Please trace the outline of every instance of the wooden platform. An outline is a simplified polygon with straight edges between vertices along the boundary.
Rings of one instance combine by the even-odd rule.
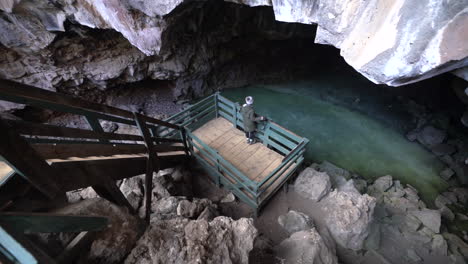
[[[205,143],[217,151],[222,157],[233,165],[252,180],[258,182],[262,180],[271,173],[274,169],[280,165],[284,156],[268,148],[261,143],[257,143],[252,145],[247,144],[244,132],[233,127],[232,123],[223,118],[217,118],[208,122],[201,127],[194,131],[194,134]]]

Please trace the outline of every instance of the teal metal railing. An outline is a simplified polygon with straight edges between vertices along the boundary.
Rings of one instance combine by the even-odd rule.
[[[291,176],[304,161],[304,156],[305,148],[309,140],[299,136],[275,123],[271,119],[261,123],[258,127],[256,133],[262,144],[284,156],[280,165],[276,168],[267,176],[259,182],[252,180],[244,174],[228,161],[223,158],[218,152],[196,136],[192,132],[214,118],[220,117],[224,118],[233,124],[237,128],[243,131],[243,119],[239,112],[242,107],[237,103],[235,103],[217,93],[203,99],[181,112],[168,118],[169,119],[163,120],[185,128],[187,136],[187,142],[192,156],[195,157],[200,164],[207,169],[216,184],[221,184],[231,189],[236,196],[252,207],[257,210],[267,202],[276,192]],[[170,128],[164,128],[158,131],[158,136],[171,137],[177,136],[177,131]]]

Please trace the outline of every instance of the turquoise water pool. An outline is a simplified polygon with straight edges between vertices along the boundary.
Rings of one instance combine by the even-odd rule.
[[[392,104],[392,95],[386,95],[383,90],[355,89],[358,84],[341,80],[329,81],[322,79],[311,81],[293,82],[274,85],[257,85],[225,90],[222,94],[233,101],[242,102],[245,96],[250,95],[255,98],[255,108],[258,113],[269,117],[281,125],[300,135],[310,139],[306,155],[307,161],[320,162],[326,160],[355,173],[359,174],[367,178],[375,178],[389,174],[403,183],[408,183],[417,188],[426,202],[433,200],[441,190],[447,189],[447,184],[438,175],[444,166],[435,156],[417,143],[409,142],[404,135],[406,128],[411,127],[411,116],[399,108],[397,104]]]

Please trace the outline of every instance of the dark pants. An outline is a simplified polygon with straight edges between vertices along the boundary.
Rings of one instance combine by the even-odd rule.
[[[253,140],[255,137],[255,132],[245,132],[246,137],[249,139]]]

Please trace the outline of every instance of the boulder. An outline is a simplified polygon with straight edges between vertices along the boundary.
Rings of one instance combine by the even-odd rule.
[[[409,231],[413,231],[414,232],[418,230],[421,225],[421,221],[413,215],[407,214],[405,216],[405,226]]]
[[[458,187],[453,189],[453,192],[456,196],[458,201],[460,201],[460,203],[465,204],[468,202],[468,188],[462,188]]]
[[[97,194],[92,187],[88,187],[82,189],[71,191],[66,193],[67,198],[69,203],[73,203],[88,199],[97,198],[98,196]]]
[[[149,227],[125,260],[125,264],[162,263],[205,263],[209,264],[222,263],[232,263],[247,264],[249,259],[249,253],[253,247],[254,241],[257,236],[257,231],[253,224],[253,220],[244,218],[235,221],[228,217],[220,216],[209,222],[205,220],[192,220],[181,218],[153,221]]]
[[[235,202],[236,198],[232,192],[229,192],[226,196],[221,199],[220,203],[230,203]]]
[[[449,249],[452,254],[459,255],[463,256],[464,258],[468,258],[468,244],[463,241],[462,239],[455,235],[450,233],[442,233],[443,237],[447,240],[448,246]]]
[[[338,262],[334,246],[327,243],[320,235],[314,227],[312,229],[300,231],[292,234],[291,236],[280,243],[275,249],[277,256],[281,259],[281,263],[293,264],[296,263],[321,264],[334,264]]]
[[[197,220],[203,220],[210,221],[214,219],[215,217],[219,216],[219,213],[217,209],[216,211],[216,208],[211,206],[207,206],[199,215],[197,218]]]
[[[447,192],[443,192],[442,195],[446,197],[448,199],[453,203],[457,203],[458,201],[458,197],[457,199],[458,195],[457,196],[455,192],[449,192],[449,191]]]
[[[456,152],[456,148],[454,146],[447,144],[438,144],[431,147],[431,151],[436,155],[438,156],[449,155],[454,154],[452,153]]]
[[[180,200],[184,200],[184,197],[178,197],[170,196],[168,197],[164,197],[160,199],[152,201],[151,211],[155,214],[166,215],[175,215],[177,214],[177,210],[179,203]]]
[[[463,114],[461,118],[460,119],[463,125],[467,127],[468,127],[468,110],[466,110]]]
[[[353,182],[356,189],[361,193],[365,193],[367,189],[367,182],[365,180],[361,179],[353,179]]]
[[[286,214],[279,216],[278,221],[279,225],[284,229],[290,234],[301,231],[310,229],[314,227],[312,219],[308,216],[303,213],[291,210]]]
[[[434,235],[433,238],[431,246],[431,251],[433,255],[441,255],[446,256],[448,253],[448,246],[446,241],[442,235],[438,234],[436,235]]]
[[[297,193],[303,197],[311,200],[317,202],[321,200],[331,189],[331,185],[330,178],[327,173],[317,171],[311,168],[307,168],[300,173],[294,184],[294,188]]]
[[[435,210],[426,209],[422,209],[422,210],[411,211],[410,214],[414,216],[423,223],[423,225],[427,227],[431,230],[436,233],[440,232],[441,219],[441,215],[439,211]]]
[[[452,204],[452,201],[445,196],[439,194],[436,198],[434,202],[435,206],[440,209],[441,208],[446,207],[444,206],[448,205]]]
[[[393,184],[393,180],[392,176],[388,175],[380,177],[377,179],[376,179],[372,186],[378,191],[383,192],[387,191]]]
[[[373,221],[371,224],[371,225],[368,237],[366,238],[365,243],[364,245],[366,250],[377,250],[380,248],[381,238],[381,233],[380,224],[376,222],[378,221]]]
[[[181,200],[178,204],[176,211],[177,209],[177,215],[182,217],[195,219],[199,217],[199,216],[205,209],[209,207],[216,211],[217,207],[210,201],[212,200],[204,199],[196,199],[196,198],[191,201],[185,200]]]
[[[363,248],[363,243],[369,234],[370,224],[373,219],[373,214],[376,203],[376,199],[366,194],[362,195],[357,192],[357,190],[353,192],[344,192],[335,190],[326,197],[323,202],[325,212],[326,210],[325,222],[331,234],[337,243],[341,245],[342,247],[354,250],[359,250]]]
[[[447,168],[442,171],[441,171],[439,175],[445,180],[448,181],[455,173],[451,168]]]
[[[97,232],[95,237],[88,252],[79,257],[85,261],[81,263],[121,263],[126,255],[130,252],[139,238],[143,230],[143,226],[136,217],[129,214],[127,209],[119,207],[106,200],[98,198],[89,199],[76,203],[70,205],[55,212],[55,213],[77,215],[86,215],[103,216],[108,217],[109,222],[108,228],[101,231]]]
[[[415,252],[416,251],[412,249],[408,249],[407,252],[407,257],[410,261],[415,262],[420,262],[422,260],[420,256]]]
[[[453,221],[455,219],[455,215],[449,207],[445,206],[443,206],[443,207],[439,209],[441,216],[449,221]]]
[[[328,174],[331,180],[333,186],[336,188],[340,186],[345,183],[351,178],[351,176],[350,172],[344,169],[339,167],[334,164],[327,161],[323,161],[322,163],[317,166],[317,170],[321,172],[324,172]]]
[[[406,188],[404,188],[405,193],[405,197],[409,200],[417,203],[420,200],[417,189],[412,186],[408,184]]]
[[[442,143],[445,139],[447,135],[446,136],[446,132],[443,131],[432,126],[425,126],[420,132],[417,139],[420,143],[426,146],[431,147],[435,146]]]
[[[131,178],[127,178],[123,180],[121,186],[120,184],[120,189],[129,202],[135,210],[138,210],[141,206],[143,201],[144,193],[144,175],[140,175]]]

